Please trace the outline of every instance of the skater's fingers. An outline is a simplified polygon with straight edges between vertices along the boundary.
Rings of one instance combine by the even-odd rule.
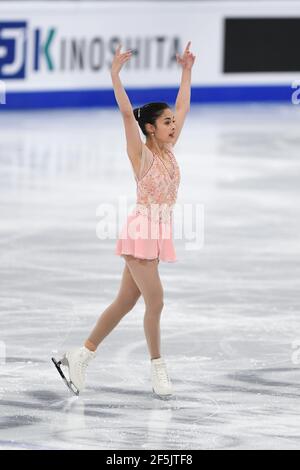
[[[185,51],[188,51],[189,47],[190,47],[191,41],[189,41],[185,49]]]
[[[129,54],[125,56],[120,59],[120,60],[122,63],[128,60],[131,56],[131,54]]]
[[[131,56],[131,54],[127,54],[121,58],[121,61],[122,63],[127,61]]]
[[[132,54],[133,53],[129,50],[130,51],[127,51],[122,54],[121,55],[121,56],[125,57]]]
[[[120,55],[120,51],[122,46],[123,45],[119,44],[116,49],[115,53],[117,54],[115,55]]]

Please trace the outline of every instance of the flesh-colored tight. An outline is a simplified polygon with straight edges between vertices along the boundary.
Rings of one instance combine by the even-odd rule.
[[[95,351],[101,342],[113,329],[128,312],[130,312],[142,294],[145,303],[144,326],[144,331],[151,360],[161,357],[160,350],[160,318],[163,307],[163,289],[158,270],[158,266],[159,260],[143,260],[135,258],[130,255],[122,255],[126,261],[118,294],[113,302],[104,310],[84,344],[90,350]]]

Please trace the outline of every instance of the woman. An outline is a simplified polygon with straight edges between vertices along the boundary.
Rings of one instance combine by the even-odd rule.
[[[151,360],[151,369],[152,391],[162,397],[172,396],[172,385],[167,372],[166,365],[160,353],[160,318],[163,307],[163,289],[158,270],[158,261],[175,262],[176,258],[172,237],[172,208],[175,203],[180,179],[179,167],[172,151],[182,129],[190,104],[191,69],[194,63],[195,57],[189,50],[191,42],[188,42],[182,57],[176,54],[177,61],[182,67],[182,76],[180,88],[176,101],[174,115],[168,104],[159,102],[147,104],[133,110],[131,104],[119,78],[119,73],[122,67],[131,57],[131,50],[121,54],[121,44],[117,48],[111,67],[111,76],[117,103],[122,114],[127,144],[127,153],[133,169],[137,185],[137,203],[133,212],[129,215],[117,241],[115,254],[124,257],[125,263],[120,289],[115,299],[102,314],[82,347],[66,352],[60,361],[52,359],[63,379],[70,389],[77,395],[84,389],[86,367],[95,356],[97,348],[101,342],[134,306],[142,294],[145,304],[144,329]],[[146,144],[141,140],[136,120],[146,138]],[[69,381],[65,376],[61,368],[62,365],[68,367]]]

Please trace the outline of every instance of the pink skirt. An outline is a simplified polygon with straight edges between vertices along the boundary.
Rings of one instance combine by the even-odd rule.
[[[128,254],[141,259],[147,259],[149,260],[158,259],[165,262],[176,262],[177,260],[172,237],[172,223],[159,221],[157,222],[151,221],[146,215],[132,213],[128,215],[127,220],[123,226],[116,244],[115,253],[117,255]]]

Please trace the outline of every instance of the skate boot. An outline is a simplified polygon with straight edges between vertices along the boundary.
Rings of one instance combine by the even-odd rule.
[[[91,351],[84,346],[66,352],[58,362],[53,356],[52,360],[59,373],[68,387],[75,395],[79,395],[80,392],[84,390],[85,384],[85,379],[86,369],[90,360],[94,358],[96,354],[96,352]],[[68,373],[68,379],[65,375],[60,366],[66,366]]]
[[[153,392],[161,397],[168,398],[173,395],[172,385],[169,377],[167,371],[165,361],[161,358],[156,359],[151,359],[151,372],[152,388]]]

